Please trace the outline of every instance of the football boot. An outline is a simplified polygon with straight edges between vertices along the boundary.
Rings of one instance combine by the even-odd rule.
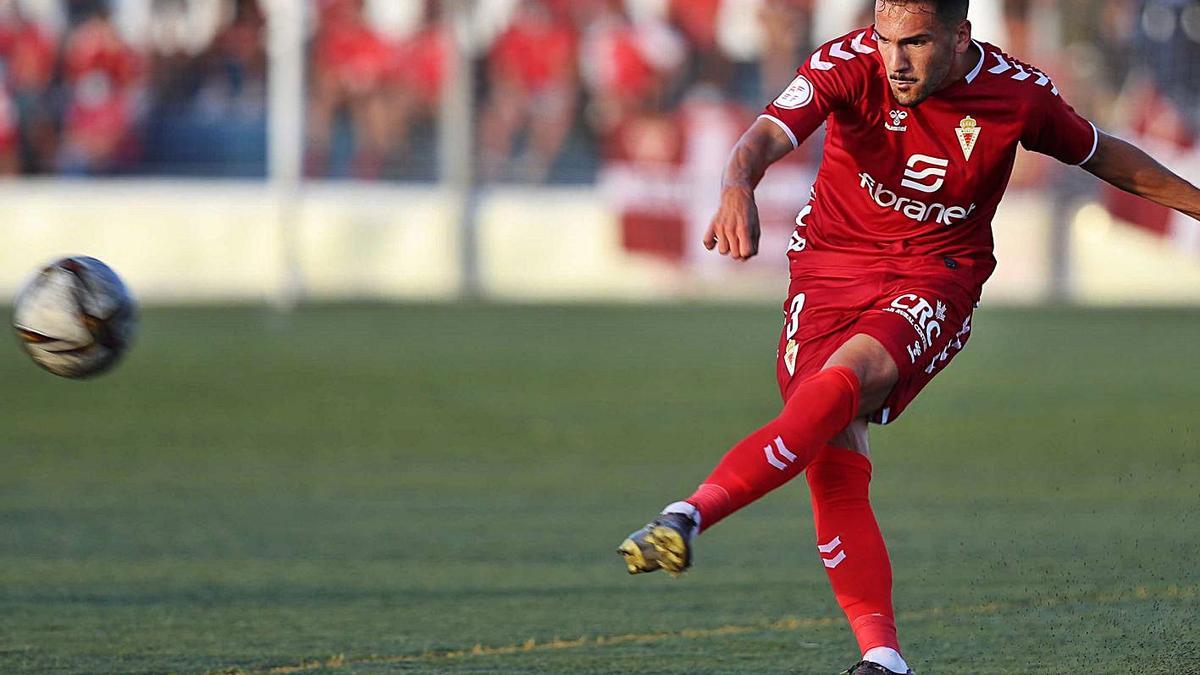
[[[839,675],[915,675],[910,668],[906,673],[898,673],[876,663],[864,660],[856,664]]]
[[[691,566],[691,542],[697,529],[696,522],[686,515],[677,513],[665,513],[656,517],[644,527],[632,533],[618,548],[618,553],[623,556],[630,574],[644,573],[664,569],[674,576],[679,576]]]

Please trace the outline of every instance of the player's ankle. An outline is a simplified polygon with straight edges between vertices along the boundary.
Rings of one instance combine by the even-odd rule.
[[[695,524],[693,530],[690,534],[694,537],[701,531],[701,514],[698,508],[694,505],[685,501],[679,501],[668,505],[662,510],[661,514],[681,514],[691,519]]]
[[[863,660],[875,663],[895,673],[908,673],[909,667],[899,652],[893,648],[887,647],[875,647],[868,650],[863,655]]]

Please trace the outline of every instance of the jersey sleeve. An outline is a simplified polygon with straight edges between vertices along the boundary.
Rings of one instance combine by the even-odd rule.
[[[823,47],[798,68],[796,76],[789,86],[771,103],[767,105],[760,117],[772,121],[784,130],[796,148],[836,111],[847,107],[861,98],[866,78],[864,63],[867,57],[862,53],[847,50],[844,40]],[[860,50],[875,51],[862,46],[861,35],[855,42]],[[851,58],[833,58],[830,49],[840,57],[844,55]]]
[[[1098,145],[1099,133],[1095,125],[1081,116],[1058,94],[1047,88],[1034,89],[1038,94],[1027,118],[1027,126],[1021,140],[1022,145],[1028,150],[1047,155],[1069,165],[1082,165],[1092,158]]]

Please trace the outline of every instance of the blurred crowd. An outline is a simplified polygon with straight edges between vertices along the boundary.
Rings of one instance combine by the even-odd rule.
[[[197,2],[170,0],[131,2],[96,0],[28,1],[0,0],[0,170],[5,174],[109,175],[127,173],[165,173],[211,175],[261,175],[265,142],[265,87],[264,18],[256,0]]]
[[[588,183],[609,162],[680,163],[691,153],[710,155],[790,81],[795,67],[820,41],[870,21],[871,0],[473,0],[468,29],[473,64],[478,172],[483,181]],[[0,0],[0,173],[14,174],[258,176],[266,171],[266,0]],[[442,0],[294,0],[308,3],[304,171],[311,177],[431,180],[437,177],[437,125],[454,47],[448,8]],[[1200,123],[1200,0],[973,0],[972,12],[978,33],[1050,71],[1076,106],[1110,126],[1144,130],[1180,146],[1194,145]]]

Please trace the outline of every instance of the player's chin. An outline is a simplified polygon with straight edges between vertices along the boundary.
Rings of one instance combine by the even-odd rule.
[[[893,98],[900,104],[909,107],[915,106],[927,98],[925,88],[919,83],[916,82],[899,87],[893,83],[891,87]]]

